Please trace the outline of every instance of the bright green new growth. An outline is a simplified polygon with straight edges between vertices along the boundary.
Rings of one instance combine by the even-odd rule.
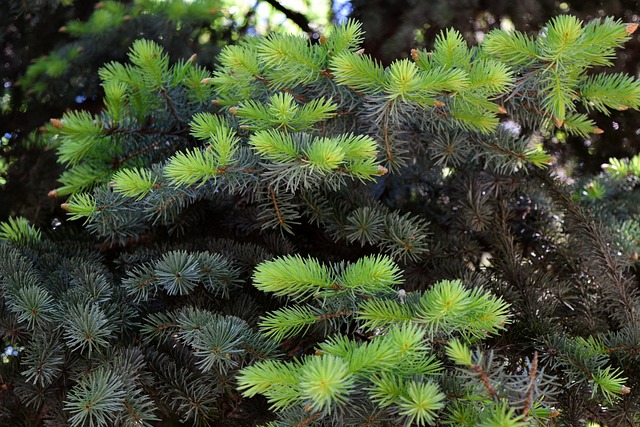
[[[591,21],[586,25],[572,15],[560,15],[550,21],[543,35],[535,39],[516,31],[495,30],[488,34],[482,44],[484,52],[506,63],[510,61],[523,76],[517,83],[513,101],[521,102],[532,98],[525,91],[531,91],[556,125],[578,135],[586,136],[595,130],[595,123],[584,114],[576,112],[576,101],[580,101],[587,110],[596,109],[604,113],[611,109],[638,108],[640,85],[634,79],[618,74],[586,74],[590,68],[600,66],[611,66],[617,48],[621,46],[635,29],[611,18]]]
[[[549,419],[554,411],[542,410],[552,404],[545,391],[551,379],[538,372],[530,378],[509,377],[491,362],[492,354],[473,353],[468,346],[500,332],[509,321],[508,304],[481,289],[467,290],[459,280],[438,282],[427,291],[409,293],[393,288],[401,282],[400,269],[387,257],[366,257],[352,264],[322,265],[316,259],[293,256],[262,262],[254,272],[254,284],[259,290],[293,298],[296,303],[270,313],[261,319],[260,328],[268,336],[281,340],[306,333],[314,326],[324,323],[327,339],[318,346],[315,354],[286,362],[264,361],[243,369],[238,376],[239,388],[246,397],[263,394],[276,412],[283,412],[302,406],[308,419],[338,420],[341,412],[355,405],[373,405],[398,417],[407,425],[430,425],[437,421],[453,425],[499,425],[520,426],[531,425],[516,409],[536,410],[536,419]],[[593,378],[594,387],[608,387],[602,394],[609,400],[611,391],[623,386],[618,374],[600,370],[608,379]],[[354,321],[361,332],[369,332],[366,340],[358,341],[334,331]],[[443,346],[447,358],[458,366],[459,373],[447,372],[446,378],[442,375],[444,367],[450,363],[442,355]],[[519,393],[527,394],[533,383],[542,388],[523,401],[516,397]],[[444,394],[447,387],[458,387],[452,395]]]
[[[632,77],[594,72],[593,67],[606,65],[631,30],[611,19],[584,24],[572,17],[558,17],[538,37],[496,30],[471,49],[457,30],[447,30],[437,37],[432,51],[418,51],[385,67],[361,52],[362,30],[353,20],[315,41],[283,35],[247,39],[223,49],[213,73],[195,65],[192,59],[171,64],[162,48],[144,39],[133,44],[127,64],[111,63],[102,67],[105,109],[98,115],[74,111],[55,121],[60,162],[67,166],[58,195],[72,195],[63,207],[102,240],[109,268],[83,247],[61,250],[28,227],[1,225],[0,272],[8,325],[19,324],[20,343],[27,343],[20,366],[13,364],[20,393],[44,396],[48,389],[62,390],[45,401],[75,425],[152,424],[160,415],[186,425],[206,425],[256,406],[254,399],[241,400],[236,383],[245,396],[265,395],[278,419],[267,425],[375,425],[534,426],[554,423],[560,406],[562,421],[576,419],[564,409],[589,410],[604,402],[627,416],[619,397],[634,388],[636,287],[617,264],[616,249],[543,170],[551,158],[541,143],[558,130],[584,135],[600,131],[582,111],[640,107],[639,85]],[[586,190],[590,198],[606,197],[636,181],[640,168],[635,160],[610,162],[607,175]],[[638,214],[622,228],[631,243],[640,231]],[[28,234],[37,250],[19,240]]]
[[[331,410],[340,411],[339,407],[352,404],[354,390],[366,390],[369,399],[382,407],[395,407],[409,424],[414,421],[419,425],[425,425],[434,420],[436,411],[444,406],[445,397],[436,384],[428,379],[438,375],[442,366],[429,352],[429,347],[424,344],[423,338],[424,330],[416,325],[407,325],[390,329],[387,334],[367,343],[357,343],[342,336],[337,336],[322,344],[316,355],[287,363],[270,361],[261,362],[245,369],[239,374],[239,387],[245,396],[264,394],[274,409],[281,410],[303,403],[310,414],[318,413],[328,417],[332,416]]]
[[[0,240],[10,241],[16,243],[23,243],[36,242],[41,240],[41,231],[29,224],[26,218],[20,217],[15,218],[11,217],[6,221],[0,222]]]
[[[71,200],[67,205],[74,218],[86,217],[95,232],[121,241],[145,229],[140,222],[127,221],[102,206],[106,203],[146,211],[148,221],[169,225],[191,204],[216,197],[217,192],[250,197],[261,207],[261,226],[291,232],[302,215],[315,215],[315,207],[301,208],[320,193],[341,191],[355,180],[364,183],[405,165],[413,148],[396,135],[417,129],[429,142],[428,153],[437,165],[450,168],[471,162],[489,165],[502,173],[524,168],[529,164],[543,168],[550,160],[540,146],[501,129],[499,115],[506,114],[547,132],[554,126],[583,135],[598,130],[592,120],[575,110],[578,100],[588,109],[633,108],[640,106],[640,86],[629,76],[586,73],[593,66],[608,65],[615,49],[628,38],[626,26],[610,19],[583,24],[572,17],[559,17],[551,21],[546,34],[534,40],[517,32],[492,31],[478,48],[470,49],[457,31],[450,29],[437,37],[433,51],[412,51],[412,58],[395,61],[385,68],[357,50],[362,39],[360,24],[350,21],[314,44],[300,37],[275,34],[263,39],[248,39],[222,50],[220,64],[213,77],[189,60],[170,65],[166,54],[154,43],[140,39],[131,46],[130,65],[109,63],[99,71],[105,90],[105,112],[96,118],[85,112],[70,112],[54,123],[59,129],[59,159],[70,167],[63,175],[57,195],[76,194],[109,185],[113,191],[93,190],[107,197],[95,202],[93,215],[86,195]],[[358,211],[339,233],[350,241],[373,244],[399,258],[417,259],[423,250],[397,221],[381,221],[387,214],[376,209],[369,213]],[[367,126],[355,133],[345,116],[357,114]],[[152,110],[156,116],[154,123],[146,122]],[[389,236],[400,236],[391,245]]]

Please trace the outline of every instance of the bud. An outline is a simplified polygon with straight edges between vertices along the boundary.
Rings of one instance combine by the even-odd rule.
[[[498,110],[499,114],[507,114],[507,110],[503,107],[504,106],[498,105]]]
[[[365,49],[363,48],[358,50],[354,53],[357,55],[362,55],[365,51]]]
[[[434,106],[437,107],[444,107],[446,104],[443,102],[438,100],[434,100]]]
[[[319,40],[319,44],[323,46],[327,43],[327,37],[324,35],[320,35]]]
[[[57,189],[52,189],[54,190],[50,190],[47,195],[48,197],[53,198],[57,197]]]
[[[217,99],[213,99],[211,102],[212,104],[218,106],[222,104],[221,100]]]
[[[629,394],[631,392],[631,388],[628,387],[623,385],[620,390],[620,394]],[[637,28],[637,23],[636,26]]]
[[[617,109],[620,111],[625,111],[629,109],[629,107],[624,105],[623,106],[619,106]]]
[[[233,115],[237,115],[237,113],[238,107],[236,106],[232,106],[234,107],[229,108],[229,113]]]
[[[125,22],[129,22],[132,18],[131,15],[126,15],[123,17],[123,21]]]
[[[419,56],[419,54],[417,50],[415,49],[411,49],[411,56],[414,61],[417,61]]]
[[[635,250],[631,257],[634,262],[637,262],[639,258],[638,254]]]
[[[556,117],[553,118],[553,119],[557,127],[562,127],[563,123],[564,125],[564,121],[562,118],[562,120]]]
[[[384,174],[388,173],[388,169],[385,167],[381,165],[378,165],[377,170],[377,175],[380,176],[384,175]]]
[[[594,134],[603,134],[604,132],[605,131],[597,127],[596,126],[593,130]]]
[[[638,23],[629,23],[628,25],[627,23],[625,30],[627,34],[631,34],[635,32],[636,31],[638,27]]]
[[[67,31],[67,27],[65,26],[63,26],[59,28],[58,31],[62,33],[66,33]]]
[[[191,55],[187,61],[187,62],[191,63],[195,62],[195,61],[197,58],[197,54],[193,53],[195,54]]]
[[[104,7],[104,3],[103,2],[99,2],[95,4],[94,9],[100,9]]]
[[[68,212],[70,211],[70,205],[68,203],[64,203],[59,206],[64,210]]]
[[[50,123],[55,127],[58,129],[60,129],[63,127],[63,123],[62,121],[58,119],[52,118],[51,120],[50,118]]]
[[[213,79],[211,78],[205,78],[203,79],[202,79],[200,83],[203,84],[207,84]]]

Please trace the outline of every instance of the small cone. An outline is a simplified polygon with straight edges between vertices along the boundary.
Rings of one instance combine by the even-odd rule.
[[[377,170],[377,175],[380,176],[384,175],[384,174],[388,173],[388,169],[385,167],[381,165],[378,165]]]
[[[50,118],[50,123],[55,127],[58,129],[60,129],[63,127],[63,123],[62,121],[58,119],[52,118],[51,120]]]

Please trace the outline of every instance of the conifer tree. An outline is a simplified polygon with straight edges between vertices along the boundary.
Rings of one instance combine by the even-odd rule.
[[[153,40],[164,48],[173,61],[192,56],[201,65],[213,66],[217,54],[224,45],[255,29],[257,19],[251,6],[232,8],[232,2],[221,0],[174,0],[166,1],[144,0],[126,1],[120,0],[75,2],[68,0],[5,0],[0,17],[0,60],[3,70],[0,80],[0,198],[0,220],[16,212],[39,223],[51,221],[52,206],[43,195],[42,189],[51,186],[60,170],[55,166],[55,157],[49,152],[40,150],[46,143],[43,123],[69,110],[99,111],[102,107],[103,93],[97,71],[105,63],[111,61],[125,61],[130,44],[138,38]]]
[[[553,18],[539,36],[499,30],[490,33],[479,46],[469,47],[454,29],[439,34],[431,51],[422,50],[384,67],[359,49],[364,35],[358,22],[350,21],[313,42],[305,37],[277,34],[244,40],[223,49],[212,72],[186,58],[173,62],[159,45],[146,39],[133,42],[127,62],[106,63],[100,71],[106,106],[99,114],[75,111],[51,120],[58,158],[66,169],[51,197],[62,197],[71,219],[82,220],[89,234],[44,235],[19,218],[0,226],[1,318],[7,348],[1,370],[4,419],[14,423],[56,425],[212,425],[260,419],[271,425],[581,425],[584,421],[633,426],[638,418],[638,291],[629,260],[611,237],[611,230],[572,189],[550,174],[551,157],[541,143],[557,130],[583,135],[601,131],[588,112],[640,107],[640,84],[630,76],[602,71],[636,27],[609,18],[585,23],[569,15]]]

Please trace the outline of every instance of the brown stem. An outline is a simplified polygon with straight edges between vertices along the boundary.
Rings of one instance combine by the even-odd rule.
[[[136,422],[136,425],[139,421],[141,424],[141,419],[139,415],[135,412],[134,408],[128,403],[130,402],[125,401],[124,404],[125,408],[132,418],[134,418]]]
[[[117,127],[112,128],[106,128],[106,135],[121,134],[140,134],[163,135],[179,135],[184,133],[185,129],[178,130],[152,129],[125,129]]]
[[[122,158],[116,159],[114,162],[113,169],[117,169],[124,163],[132,159],[133,158],[138,156],[158,147],[160,141],[153,142],[154,143],[144,147],[134,152],[129,154]]]
[[[293,92],[292,90],[284,88],[276,88],[281,91],[289,94],[299,101],[306,103],[307,99]],[[268,86],[272,87],[273,85],[271,81],[261,76],[255,76],[256,80],[265,84]]]
[[[503,153],[516,158],[524,162],[526,162],[526,156],[520,153],[514,152],[516,151],[509,150],[503,147],[498,146],[498,145],[483,141],[479,141],[482,145],[489,149]]]
[[[137,286],[141,288],[146,286],[147,284],[152,283],[158,279],[158,277],[154,277],[156,276],[149,278],[138,283]]]
[[[606,353],[611,353],[616,351],[620,351],[624,350],[626,352],[631,354],[635,354],[640,352],[640,349],[635,348],[628,346],[618,346],[616,347],[612,347],[605,350]]]
[[[527,417],[529,413],[531,404],[533,400],[533,395],[535,387],[537,373],[538,361],[538,352],[536,351],[534,355],[529,374],[529,386],[527,390],[526,396],[522,413],[523,413],[524,417]]]
[[[489,394],[492,399],[495,398],[496,392],[495,387],[492,386],[489,379],[487,374],[480,365],[473,365],[472,370],[477,373],[480,374],[480,380]]]
[[[384,111],[383,116],[383,130],[382,128],[384,139],[385,145],[385,149],[390,166],[393,164],[393,157],[390,144],[388,131],[389,115],[389,110],[391,107],[391,101],[389,101]]]
[[[276,215],[278,218],[278,222],[281,226],[282,225],[286,222],[285,221],[280,211],[275,194],[273,187],[269,186],[269,192],[275,209]]]
[[[308,418],[302,420],[293,427],[304,427],[306,426],[319,417],[320,415],[319,413],[315,413]]]
[[[343,311],[341,312],[321,315],[316,318],[319,320],[325,320],[344,316],[348,316],[353,314],[353,311]]]
[[[179,124],[180,128],[182,128],[184,124],[181,119],[180,119],[176,110],[166,90],[164,88],[160,90],[160,92],[163,96],[171,113],[178,124]]]
[[[172,328],[180,326],[176,324],[170,324],[168,325],[163,325],[155,328],[156,331],[161,331]]]

